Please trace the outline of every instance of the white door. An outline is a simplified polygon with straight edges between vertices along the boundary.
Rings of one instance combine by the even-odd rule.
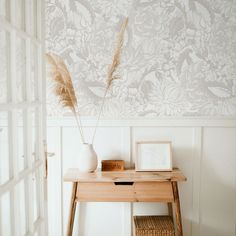
[[[44,70],[44,39],[42,29],[43,29],[44,9],[43,1],[39,0],[0,0],[0,235],[5,236],[12,236],[35,235],[42,236],[47,235],[47,229],[45,209],[44,158],[43,142],[45,135],[45,91]]]

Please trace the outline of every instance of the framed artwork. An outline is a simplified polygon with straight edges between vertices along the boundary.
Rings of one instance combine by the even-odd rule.
[[[172,171],[172,157],[171,142],[167,141],[138,141],[140,142],[136,142],[136,150],[135,167],[136,171]]]

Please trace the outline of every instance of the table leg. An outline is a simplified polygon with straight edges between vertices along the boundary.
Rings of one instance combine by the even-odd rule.
[[[172,182],[172,187],[174,196],[175,212],[177,228],[177,236],[183,236],[182,223],[181,215],[180,204],[178,189],[178,187],[177,182]]]
[[[170,202],[166,203],[168,204],[168,215],[171,216],[171,217],[173,221],[173,210],[172,203]]]
[[[77,184],[79,183],[75,182],[73,184],[71,198],[70,208],[69,215],[69,219],[67,229],[67,236],[72,236],[73,231],[73,227],[75,215],[76,207],[76,198]]]

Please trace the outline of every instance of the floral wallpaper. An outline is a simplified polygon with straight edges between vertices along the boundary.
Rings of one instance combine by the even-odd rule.
[[[111,61],[116,39],[116,34],[125,16],[129,17],[128,29],[125,34],[122,62],[119,69],[120,79],[115,81],[107,97],[103,112],[103,116],[107,118],[124,118],[170,116],[236,116],[236,0],[90,0],[47,0],[46,9],[46,44],[47,50],[59,54],[66,62],[71,72],[79,103],[81,114],[85,116],[94,116],[98,114],[104,92],[107,69]],[[51,93],[51,85],[49,81],[48,86],[48,115],[70,114],[65,110],[61,110],[57,103],[57,99]]]

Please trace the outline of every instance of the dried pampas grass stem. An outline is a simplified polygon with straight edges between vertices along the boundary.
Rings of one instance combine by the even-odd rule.
[[[96,133],[96,132],[98,125],[102,112],[105,102],[105,98],[109,89],[111,85],[114,80],[119,78],[119,75],[115,75],[117,69],[120,64],[120,61],[123,44],[124,38],[125,29],[126,29],[128,22],[128,17],[127,17],[122,24],[119,32],[117,36],[117,42],[111,65],[109,67],[107,77],[107,84],[102,101],[102,104],[99,112],[97,121],[95,127],[94,133],[92,139],[92,144],[93,144]]]
[[[74,89],[70,74],[65,63],[64,62],[60,57],[56,55],[51,53],[52,54],[46,54],[46,58],[50,76],[53,80],[54,84],[54,90],[55,94],[59,99],[60,102],[63,107],[66,107],[70,109],[74,115],[78,126],[81,137],[83,143],[85,143],[84,138],[80,116],[77,107],[78,107],[77,100]],[[78,113],[78,118],[77,116]]]
[[[109,88],[113,80],[117,79],[120,77],[116,75],[114,75],[117,69],[120,64],[120,60],[121,54],[124,38],[125,29],[126,29],[128,22],[128,18],[126,18],[122,24],[122,25],[117,37],[117,42],[115,50],[113,57],[112,63],[109,68],[108,70],[107,83],[107,88]]]

